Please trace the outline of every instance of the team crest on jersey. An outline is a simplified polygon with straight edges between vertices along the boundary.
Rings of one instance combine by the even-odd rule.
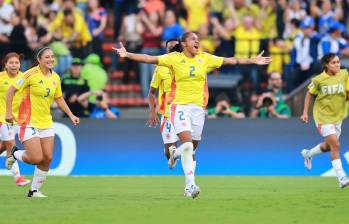
[[[24,84],[24,80],[21,78],[15,83],[20,86]]]
[[[55,88],[57,84],[55,80],[53,81],[53,85]]]
[[[180,63],[184,64],[185,63],[185,59],[182,59]]]
[[[198,63],[202,63],[202,59],[198,59],[197,61]]]
[[[42,84],[43,84],[43,80],[41,80],[37,83]]]

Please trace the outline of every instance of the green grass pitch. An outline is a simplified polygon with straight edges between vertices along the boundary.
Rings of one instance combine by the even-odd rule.
[[[303,223],[346,223],[349,219],[349,189],[339,189],[336,180],[332,178],[310,177],[239,177],[201,176],[197,177],[197,183],[201,188],[202,192],[196,200],[183,197],[183,184],[184,178],[179,176],[152,176],[78,177],[49,177],[41,191],[50,197],[43,199],[26,198],[28,187],[17,187],[13,184],[12,177],[1,177],[0,179],[0,224],[6,224],[42,224],[68,223],[73,224],[105,223],[126,224],[130,223],[169,224],[192,224],[196,223],[223,224],[234,223],[238,224],[251,223],[281,224],[288,223],[298,224]]]

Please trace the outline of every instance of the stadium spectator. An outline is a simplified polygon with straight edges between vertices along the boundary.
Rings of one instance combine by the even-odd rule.
[[[292,20],[297,19],[295,20],[301,21],[305,18],[307,14],[305,10],[302,7],[302,1],[300,0],[290,0],[288,3],[288,5],[285,11],[284,20],[285,26],[285,30],[283,36],[285,38],[291,37],[292,35],[293,29]]]
[[[317,65],[319,36],[314,30],[315,23],[312,17],[306,17],[301,23],[300,27],[302,31],[299,35],[295,37],[292,53],[292,61],[291,63],[293,67],[292,73],[286,75],[286,79],[289,91],[293,89],[297,86],[302,83],[314,74],[318,66]]]
[[[141,20],[142,25],[138,27],[137,31],[142,35],[143,42],[142,53],[152,55],[161,55],[161,35],[163,31],[163,26],[161,25],[160,14],[156,11],[151,12],[149,15],[142,11],[139,14],[140,22]],[[149,90],[149,84],[152,77],[155,66],[151,64],[140,63],[140,77],[142,88],[143,97],[147,97]]]
[[[275,0],[259,0],[259,12],[257,17],[255,20],[256,28],[261,31],[260,32],[260,38],[263,39],[263,42],[266,47],[267,44],[267,39],[269,38],[273,38],[277,37],[276,16],[276,4]]]
[[[318,1],[311,1],[311,6],[310,8],[311,14],[314,18],[318,18],[318,30],[320,34],[324,35],[328,32],[330,28],[330,24],[335,21],[340,21],[343,17],[342,0],[336,0],[336,7],[333,11],[331,0],[322,0],[321,3],[321,10],[318,6]]]
[[[219,95],[218,95],[216,99],[216,106],[207,110],[208,116],[208,118],[214,118],[221,117],[230,118],[234,118],[238,119],[245,118],[245,114],[242,112],[240,107],[231,105],[229,97],[225,94],[224,93]]]
[[[284,96],[282,92],[282,88],[283,84],[280,73],[275,72],[270,75],[268,80],[269,84],[267,91],[263,93],[259,96],[256,104],[256,108],[251,112],[251,118],[264,118],[273,117],[281,119],[287,119],[291,117],[291,113],[290,109],[284,100]]]
[[[330,23],[329,28],[329,33],[322,38],[321,38],[320,42],[318,46],[318,59],[320,59],[325,55],[329,53],[334,53],[340,56],[348,57],[349,55],[349,46],[346,40],[343,38],[342,33],[345,29],[345,27],[340,23],[336,21]]]
[[[107,23],[107,14],[106,10],[102,7],[99,6],[99,4],[98,0],[88,0],[88,5],[87,22],[89,30],[92,36],[92,52],[99,55],[102,59],[103,55],[102,44],[104,39],[104,35],[103,32],[106,27]]]
[[[87,80],[88,84],[89,87],[92,92],[94,92],[98,90],[103,90],[106,86],[108,79],[107,73],[103,68],[99,56],[95,54],[92,54],[88,55],[84,62],[85,62],[85,64],[82,69],[81,71],[81,75],[83,79]],[[89,97],[89,102],[91,103],[95,103],[97,98],[93,95]]]
[[[115,119],[120,117],[121,113],[119,109],[118,108],[109,106],[107,102],[108,102],[108,97],[106,93],[102,91],[98,91],[95,95],[96,95],[96,103],[93,105],[94,104],[90,104],[91,108],[91,111],[90,118],[103,119],[107,119],[105,118],[111,119]]]
[[[199,29],[198,31],[198,35],[200,40],[200,50],[213,54],[216,48],[216,43],[214,37],[209,34],[209,25],[207,24],[202,24]]]
[[[141,25],[140,24],[140,20],[137,14],[138,9],[130,12],[131,13],[123,17],[123,19],[120,32],[118,39],[119,42],[123,42],[126,47],[128,47],[132,53],[138,53],[141,51],[142,47],[142,39],[141,35],[137,32],[137,26]],[[123,69],[125,75],[124,76],[123,82],[125,83],[129,83],[130,81],[135,82],[136,77],[139,72],[138,65],[139,64],[129,60],[125,60],[124,62],[123,60],[123,64],[122,71]]]
[[[84,102],[87,98],[90,91],[86,80],[81,77],[82,61],[78,58],[74,58],[71,68],[69,73],[65,74],[62,80],[62,88],[64,99],[66,100],[67,104],[73,113],[80,117],[89,117],[89,112],[87,106]]]
[[[73,56],[76,57],[83,58],[87,51],[87,45],[91,40],[91,36],[86,23],[80,12],[75,6],[74,1],[70,0],[63,0],[63,10],[58,13],[54,21],[50,24],[48,28],[49,32],[48,34],[51,39],[53,38],[57,40],[60,40],[68,46]]]
[[[156,13],[160,16],[161,20],[164,16],[165,9],[165,5],[162,0],[139,0],[139,7],[144,9],[144,10],[147,14]]]
[[[164,30],[162,36],[162,41],[165,42],[170,39],[174,39],[178,38],[184,33],[184,29],[177,23],[177,19],[176,16],[172,10],[166,10],[165,15],[165,21]]]
[[[267,72],[270,73],[274,71],[278,72],[282,74],[284,70],[284,67],[290,63],[290,53],[292,46],[291,44],[288,44],[288,42],[280,38],[269,39],[269,53],[273,59],[273,60],[268,66]]]
[[[9,47],[9,37],[13,28],[12,24],[10,22],[11,16],[15,9],[14,8],[11,4],[5,3],[5,1],[4,0],[0,0],[0,57],[3,58],[6,53],[10,50]]]
[[[187,29],[192,31],[197,32],[201,26],[206,24],[208,23],[209,1],[210,0],[183,0],[183,2],[188,14],[187,25]]]

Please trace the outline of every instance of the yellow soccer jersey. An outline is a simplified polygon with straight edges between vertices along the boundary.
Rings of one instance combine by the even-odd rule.
[[[158,89],[158,113],[159,113],[166,116],[164,117],[168,117],[168,112],[169,112],[168,108],[167,97],[171,90],[171,82],[172,80],[170,70],[168,67],[161,66],[157,66],[154,72],[150,87],[157,89]]]
[[[4,72],[0,72],[0,119],[0,123],[5,123],[6,111],[6,97],[8,90],[10,86],[14,85],[17,80],[23,78],[23,73],[19,72],[19,74],[15,77],[10,77],[6,71],[2,71]],[[12,108],[13,114],[16,119],[18,116],[18,110],[19,104],[23,96],[22,91],[17,91],[13,99]]]
[[[44,129],[52,127],[53,123],[51,113],[51,106],[53,102],[56,98],[62,97],[61,83],[58,75],[54,72],[52,72],[52,75],[48,77],[43,74],[39,66],[37,66],[28,70],[24,74],[24,79],[20,79],[15,83],[14,87],[17,89],[23,89],[23,93],[24,95],[21,103],[19,109],[18,123],[21,125],[29,124],[34,127],[40,129]]]
[[[184,55],[184,53],[173,52],[173,53],[163,55],[158,57],[158,65],[163,66],[169,67],[173,76],[171,87],[171,93],[169,98],[169,102],[175,104],[179,104],[183,105],[188,104],[195,104],[199,106],[206,107],[208,99],[207,76],[207,70],[211,68],[219,68],[223,63],[223,57],[218,57],[207,53],[201,52],[193,58],[189,58]]]
[[[338,74],[334,76],[330,76],[324,72],[313,78],[312,81],[308,87],[310,93],[317,96],[315,100],[313,111],[314,119],[318,124],[335,124],[342,121],[346,115],[345,108],[346,110],[346,105],[347,91],[349,91],[349,85],[347,85],[348,75],[347,70],[341,70]]]

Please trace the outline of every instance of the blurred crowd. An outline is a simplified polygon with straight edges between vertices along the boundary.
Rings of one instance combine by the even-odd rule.
[[[220,56],[231,57],[252,57],[264,50],[264,54],[272,56],[273,62],[265,68],[251,65],[225,66],[218,71],[212,71],[213,74],[240,76],[240,80],[234,95],[229,92],[215,95],[215,99],[209,105],[217,110],[211,117],[221,114],[219,108],[231,108],[231,104],[238,105],[240,109],[228,115],[240,118],[248,116],[267,117],[271,116],[283,118],[286,116],[278,116],[273,112],[283,107],[285,95],[272,93],[272,76],[279,75],[281,84],[280,91],[287,94],[321,69],[318,62],[322,55],[330,52],[338,54],[342,58],[349,57],[349,37],[347,32],[349,9],[348,0],[186,0],[111,0],[107,1],[89,0],[0,0],[0,57],[10,50],[25,54],[22,64],[24,69],[30,65],[34,50],[48,44],[54,51],[57,57],[57,65],[55,69],[62,77],[70,72],[74,57],[84,61],[91,53],[101,61],[105,54],[101,47],[105,40],[104,32],[108,23],[113,24],[114,34],[113,44],[121,40],[129,51],[157,55],[164,53],[164,44],[166,40],[180,37],[185,31],[193,31],[198,33],[201,43],[201,50]],[[122,82],[126,84],[131,83],[141,83],[142,93],[145,98],[149,90],[149,84],[154,69],[152,65],[140,64],[127,60],[123,61],[114,55],[110,70],[122,70],[124,74]],[[229,104],[223,106],[217,106],[222,99]],[[270,99],[268,104],[261,103],[266,98]],[[290,114],[289,107],[283,113]],[[272,111],[269,105],[274,105],[274,111]]]

